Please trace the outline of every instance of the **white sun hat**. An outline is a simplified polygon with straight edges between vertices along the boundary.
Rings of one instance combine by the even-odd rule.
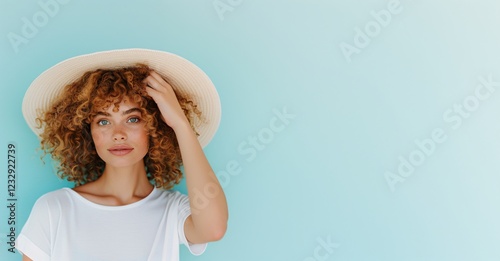
[[[64,87],[78,79],[86,72],[98,69],[114,69],[124,67],[134,66],[138,63],[143,63],[163,76],[172,87],[180,93],[189,96],[197,105],[202,114],[202,121],[195,117],[194,127],[199,134],[198,139],[202,147],[206,146],[214,136],[219,126],[221,115],[221,108],[219,96],[215,87],[210,79],[201,69],[191,62],[175,54],[163,51],[144,49],[120,49],[93,53],[74,57],[63,61],[46,70],[33,81],[26,92],[23,100],[22,109],[25,120],[31,129],[37,136],[44,130],[37,128],[36,120],[40,112],[46,111],[55,99],[60,94]]]

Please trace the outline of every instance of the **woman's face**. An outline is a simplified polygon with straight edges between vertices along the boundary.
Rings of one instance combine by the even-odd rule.
[[[149,149],[149,137],[145,128],[145,123],[143,120],[141,112],[137,104],[124,99],[119,105],[119,110],[114,112],[115,106],[111,105],[109,108],[105,108],[95,116],[91,124],[91,133],[97,153],[101,159],[105,162],[107,166],[121,167],[134,166],[138,164],[144,165],[143,160]]]

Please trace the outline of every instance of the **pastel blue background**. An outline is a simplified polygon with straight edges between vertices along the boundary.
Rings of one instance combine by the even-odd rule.
[[[204,255],[194,258],[183,246],[181,260],[274,260],[299,261],[326,260],[500,260],[500,90],[500,17],[500,2],[492,0],[464,1],[399,0],[398,14],[392,14],[390,22],[372,37],[366,47],[351,55],[349,63],[340,46],[344,43],[355,46],[356,29],[375,23],[371,11],[387,10],[392,1],[371,0],[367,1],[229,0],[211,1],[169,0],[120,1],[68,0],[26,44],[19,44],[17,54],[8,37],[10,32],[22,36],[23,17],[29,19],[43,10],[39,4],[50,0],[30,1],[0,0],[0,77],[2,120],[0,135],[0,260],[21,260],[21,255],[7,252],[7,143],[17,143],[18,175],[17,230],[21,229],[35,200],[44,193],[70,184],[57,180],[49,159],[44,166],[36,149],[39,143],[22,118],[21,105],[24,92],[37,75],[58,62],[77,55],[110,49],[140,47],[170,51],[191,60],[209,75],[218,89],[223,107],[223,115],[219,131],[205,152],[221,180],[229,203],[230,217],[228,230],[223,240],[210,244]],[[430,139],[435,129],[441,129],[447,139],[436,146],[392,192],[384,175],[388,171],[397,175],[401,157],[407,158],[420,152],[415,142]],[[465,101],[471,101],[481,77],[492,80],[497,88],[465,117],[452,111],[448,116],[460,117],[462,124],[457,128],[442,115]],[[283,110],[294,116],[283,128],[269,136],[270,122]],[[264,148],[254,149],[255,157],[238,150],[239,146],[250,151],[249,137],[258,137]],[[223,172],[227,164],[237,162],[241,170],[237,176]],[[225,3],[232,8],[219,16],[213,3]],[[323,248],[321,240],[334,242],[335,247]],[[186,193],[185,183],[175,188]]]

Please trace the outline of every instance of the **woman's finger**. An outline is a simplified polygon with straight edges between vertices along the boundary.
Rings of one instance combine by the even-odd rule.
[[[145,83],[151,87],[152,88],[161,92],[169,93],[172,94],[174,93],[173,89],[170,84],[163,79],[160,75],[153,71],[152,71],[150,75],[145,79]]]
[[[168,82],[166,82],[164,78],[156,72],[155,71],[151,71],[150,74],[150,76],[154,76],[152,77],[157,80],[157,82],[161,83],[162,84],[168,84]]]
[[[158,90],[161,86],[159,82],[153,77],[150,75],[144,79],[144,83],[148,86],[154,89]]]

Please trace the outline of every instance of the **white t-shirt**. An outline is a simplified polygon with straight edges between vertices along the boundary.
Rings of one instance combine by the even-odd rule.
[[[123,206],[106,206],[93,203],[71,189],[65,188],[45,194],[37,200],[27,221],[16,241],[16,248],[21,252],[35,261],[57,260],[86,261],[108,261],[112,260],[129,261],[158,261],[162,260],[179,261],[179,243],[185,244],[193,255],[200,255],[205,251],[207,244],[192,244],[188,243],[184,234],[184,222],[191,212],[188,197],[176,191],[165,190],[155,188],[146,198],[131,204]]]

